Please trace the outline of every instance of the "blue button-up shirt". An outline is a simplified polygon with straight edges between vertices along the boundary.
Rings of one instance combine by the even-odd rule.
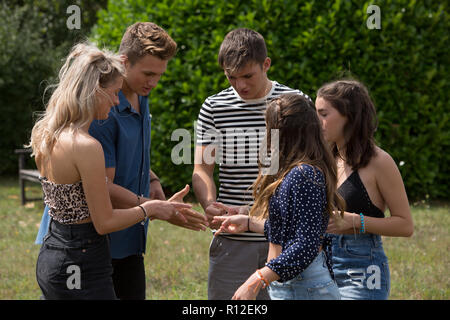
[[[119,95],[120,104],[112,108],[107,120],[94,120],[88,132],[102,144],[105,157],[105,167],[110,168],[115,168],[115,174],[114,183],[119,185],[138,195],[145,197],[149,197],[150,173],[150,141],[151,119],[148,106],[148,97],[139,96],[140,114],[135,111],[120,90]],[[143,225],[140,223],[123,230],[109,234],[111,253],[112,258],[117,259],[124,258],[131,255],[145,253],[145,250],[148,222]],[[44,212],[36,243],[41,243],[48,229],[48,215],[47,208]]]

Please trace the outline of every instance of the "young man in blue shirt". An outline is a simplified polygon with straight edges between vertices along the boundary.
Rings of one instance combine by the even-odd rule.
[[[176,43],[161,27],[149,22],[144,23],[138,22],[127,28],[118,51],[123,56],[126,73],[119,96],[119,104],[111,109],[108,119],[93,122],[89,130],[90,134],[101,142],[105,156],[106,173],[111,201],[114,208],[129,208],[151,199],[166,200],[158,176],[150,170],[150,141],[151,119],[148,106],[148,96],[166,70],[168,62],[176,53]],[[120,299],[145,299],[145,274],[143,256],[145,250],[148,220],[144,224],[140,223],[121,231],[109,234],[113,271],[113,279],[116,296]],[[191,215],[186,216],[187,222],[178,217],[168,221],[173,224],[193,230],[204,229],[205,220],[201,214],[191,211]],[[36,243],[40,243],[47,230],[46,220],[49,220],[46,207]],[[187,185],[183,190],[174,195],[169,201],[181,201],[190,189]]]

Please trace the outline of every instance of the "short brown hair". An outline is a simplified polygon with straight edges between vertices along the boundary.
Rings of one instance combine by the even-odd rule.
[[[233,30],[226,35],[220,47],[218,58],[219,65],[225,70],[233,72],[243,67],[250,62],[255,62],[259,64],[263,63],[267,57],[267,49],[263,36],[256,31],[245,28],[240,28]]]
[[[317,91],[317,97],[322,98],[328,102],[343,116],[347,117],[348,121],[344,127],[344,136],[346,145],[344,159],[355,170],[366,166],[375,154],[375,143],[374,136],[378,123],[375,106],[366,87],[360,82],[353,79],[342,79],[324,85]],[[339,156],[337,146],[333,145],[332,150],[334,157]]]
[[[169,60],[176,54],[177,44],[168,34],[165,30],[154,23],[150,22],[138,22],[128,27],[121,41],[119,53],[127,56],[132,65],[140,58],[148,54],[155,56],[163,60]]]

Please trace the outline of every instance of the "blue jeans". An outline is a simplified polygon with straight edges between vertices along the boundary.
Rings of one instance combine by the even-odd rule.
[[[275,281],[270,284],[268,289],[271,300],[339,300],[340,296],[338,288],[335,282],[331,277],[330,273],[326,265],[325,255],[322,250],[313,261],[301,274],[294,278],[285,282],[281,282]]]
[[[388,299],[390,290],[390,275],[388,261],[383,248],[381,236],[370,234],[358,234],[354,235],[332,235],[332,261],[333,269],[342,299],[351,300],[384,300]]]
[[[35,244],[41,244],[42,246],[44,237],[47,235],[49,229],[50,221],[50,217],[48,213],[49,209],[48,205],[47,207],[46,205],[42,216],[40,225],[39,229],[35,242]]]

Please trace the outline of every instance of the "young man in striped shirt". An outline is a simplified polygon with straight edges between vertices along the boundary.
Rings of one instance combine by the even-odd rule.
[[[218,60],[231,86],[205,100],[199,113],[196,132],[197,136],[193,177],[193,184],[195,195],[202,206],[212,229],[220,227],[210,223],[215,215],[224,215],[226,211],[212,204],[217,201],[229,206],[244,206],[253,204],[251,185],[257,179],[259,148],[265,133],[265,122],[264,115],[267,102],[284,93],[296,93],[304,95],[301,91],[292,89],[269,79],[266,75],[272,62],[268,56],[264,39],[257,31],[241,28],[228,33],[221,45]],[[247,232],[240,234],[222,234],[211,241],[208,281],[208,299],[230,299],[242,283],[254,272],[265,265],[268,251],[268,243],[263,234]],[[215,163],[219,163],[219,193],[216,200],[216,188],[214,180]],[[256,299],[270,299],[265,289],[261,291]]]

